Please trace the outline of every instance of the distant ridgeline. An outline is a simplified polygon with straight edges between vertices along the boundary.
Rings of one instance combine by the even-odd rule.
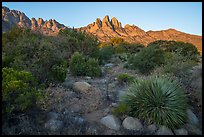
[[[193,35],[178,31],[174,29],[170,29],[158,31],[148,31],[146,32],[140,28],[134,25],[132,25],[126,24],[123,28],[121,23],[114,16],[110,21],[109,16],[106,15],[103,19],[102,21],[98,18],[97,17],[96,21],[84,27],[78,28],[75,29],[77,30],[92,34],[97,37],[100,42],[109,42],[113,37],[120,38],[121,38],[130,43],[140,43],[146,45],[150,43],[151,42],[158,40],[170,40],[186,42],[191,43],[196,46],[196,47],[201,54],[202,52],[202,36]],[[47,21],[45,21],[41,18],[40,17],[37,21],[35,18],[30,19],[22,12],[14,10],[10,10],[9,8],[3,6],[2,9],[2,31],[4,32],[11,29],[14,25],[18,25],[19,27],[23,27],[31,29],[31,30],[41,32],[42,34],[49,35],[57,35],[60,30],[63,29],[69,29],[65,25],[61,24],[55,20],[51,19]]]

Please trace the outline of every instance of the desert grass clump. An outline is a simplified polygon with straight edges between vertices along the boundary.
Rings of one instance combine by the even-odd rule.
[[[130,115],[141,119],[149,123],[155,122],[157,124],[166,126],[173,129],[178,127],[182,125],[186,122],[187,116],[186,112],[187,106],[187,98],[180,84],[177,80],[171,80],[163,76],[151,76],[150,78],[145,80],[143,79],[135,80],[128,90],[128,92],[124,95],[123,100],[130,108]]]
[[[125,73],[121,73],[123,74],[119,74],[117,78],[118,78],[118,82],[121,84],[125,83],[129,83],[133,82],[135,78],[134,77],[129,75]]]

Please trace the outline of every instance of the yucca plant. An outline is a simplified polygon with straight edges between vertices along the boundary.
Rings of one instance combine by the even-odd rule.
[[[153,76],[148,79],[144,80],[144,79],[135,80],[128,90],[128,92],[123,96],[123,100],[130,108],[130,115],[142,119],[148,123],[152,123],[153,122],[160,125],[164,125],[168,127],[173,129],[180,126],[186,122],[187,116],[186,112],[187,106],[187,98],[182,87],[181,87],[179,82],[176,80],[171,80],[168,78],[161,76]]]

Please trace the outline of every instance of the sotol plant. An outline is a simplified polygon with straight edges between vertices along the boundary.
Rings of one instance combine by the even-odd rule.
[[[187,99],[182,87],[180,85],[178,81],[173,81],[165,77],[157,76],[153,76],[155,77],[150,77],[150,79],[144,80],[145,79],[137,80],[130,86],[130,87],[128,91],[124,96],[123,100],[130,108],[130,115],[131,115],[144,120],[149,123],[151,122],[155,122],[155,123],[160,125],[164,125],[170,128],[175,128],[185,123],[187,116],[186,112],[187,106]]]

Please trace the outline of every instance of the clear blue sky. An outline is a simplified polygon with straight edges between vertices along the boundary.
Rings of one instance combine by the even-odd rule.
[[[95,21],[96,17],[102,19],[105,15],[109,15],[110,18],[115,17],[121,22],[123,27],[126,24],[134,24],[142,29],[146,31],[151,30],[162,30],[170,28],[174,28],[181,31],[192,34],[198,35],[202,35],[202,2],[2,2],[2,6],[6,6],[12,10],[19,10],[23,12],[30,18],[37,18],[42,17],[44,20],[55,19],[66,26],[78,28],[79,27],[85,26]]]

